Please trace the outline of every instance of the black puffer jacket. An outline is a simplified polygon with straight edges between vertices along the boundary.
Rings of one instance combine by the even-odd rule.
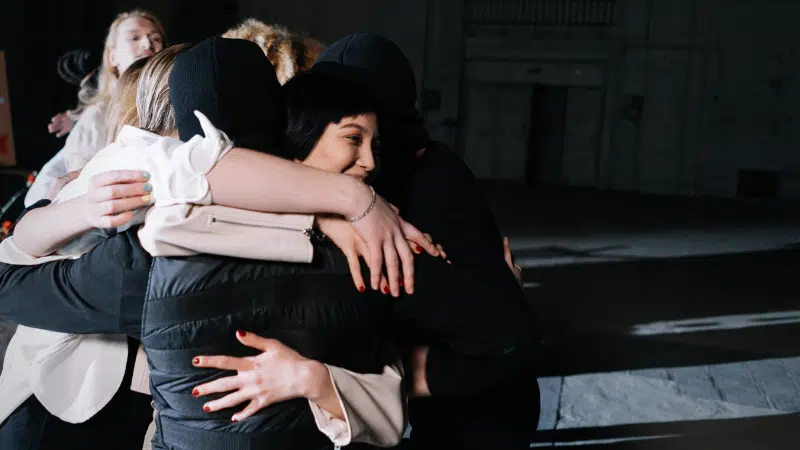
[[[359,293],[353,286],[346,261],[340,251],[328,244],[319,244],[312,264],[258,262],[202,255],[188,258],[155,258],[144,307],[142,339],[152,371],[151,383],[159,427],[154,445],[172,449],[309,449],[332,448],[331,442],[318,431],[306,400],[300,399],[276,404],[239,423],[232,423],[230,419],[236,408],[208,414],[201,408],[210,398],[194,398],[191,393],[194,386],[231,374],[222,371],[194,368],[191,362],[196,355],[218,355],[251,356],[257,351],[242,346],[235,338],[235,330],[244,330],[279,340],[307,357],[362,373],[380,373],[383,366],[396,358],[386,348],[385,333],[389,332],[393,300],[376,292]]]

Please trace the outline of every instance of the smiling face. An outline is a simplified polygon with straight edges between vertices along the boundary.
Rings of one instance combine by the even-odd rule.
[[[309,166],[330,172],[342,173],[367,182],[379,168],[378,147],[379,140],[377,106],[365,87],[339,75],[305,72],[297,75],[283,86],[287,103],[286,156]]]
[[[330,172],[343,173],[363,181],[367,180],[376,167],[375,154],[378,138],[378,131],[377,118],[375,112],[342,118],[338,123],[329,123],[303,164]]]
[[[109,62],[111,66],[116,68],[118,73],[122,73],[136,60],[153,55],[164,49],[164,39],[155,23],[145,17],[132,16],[122,21],[117,27],[114,45],[109,51]]]

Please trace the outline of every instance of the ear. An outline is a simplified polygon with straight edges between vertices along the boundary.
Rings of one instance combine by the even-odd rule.
[[[118,63],[116,55],[116,50],[114,49],[110,49],[108,55],[108,59],[110,66],[114,67],[118,67]]]

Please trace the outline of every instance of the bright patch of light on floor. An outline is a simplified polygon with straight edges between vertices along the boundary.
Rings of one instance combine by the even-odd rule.
[[[658,230],[605,233],[596,231],[588,235],[574,236],[512,237],[512,248],[522,269],[540,267],[663,259],[736,254],[777,250],[796,243],[800,234],[800,228],[793,226],[761,226],[749,227]]]
[[[551,442],[531,443],[530,448],[552,447],[555,446],[559,447],[568,446],[601,445],[617,444],[622,443],[640,441],[646,441],[679,437],[682,435],[674,434],[670,434],[668,435],[644,436],[613,438],[599,439],[579,441],[549,443]]]
[[[759,327],[800,323],[800,311],[784,311],[753,314],[733,315],[666,321],[661,321],[644,324],[635,325],[631,331],[631,335],[646,336],[703,332],[710,331],[733,330],[755,327]]]

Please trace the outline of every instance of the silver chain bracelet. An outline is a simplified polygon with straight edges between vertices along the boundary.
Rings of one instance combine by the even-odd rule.
[[[349,222],[353,223],[358,221],[362,219],[368,215],[372,210],[376,204],[377,194],[375,190],[372,186],[368,186],[372,193],[372,197],[371,201],[369,205],[364,212],[357,216],[348,219]]]

